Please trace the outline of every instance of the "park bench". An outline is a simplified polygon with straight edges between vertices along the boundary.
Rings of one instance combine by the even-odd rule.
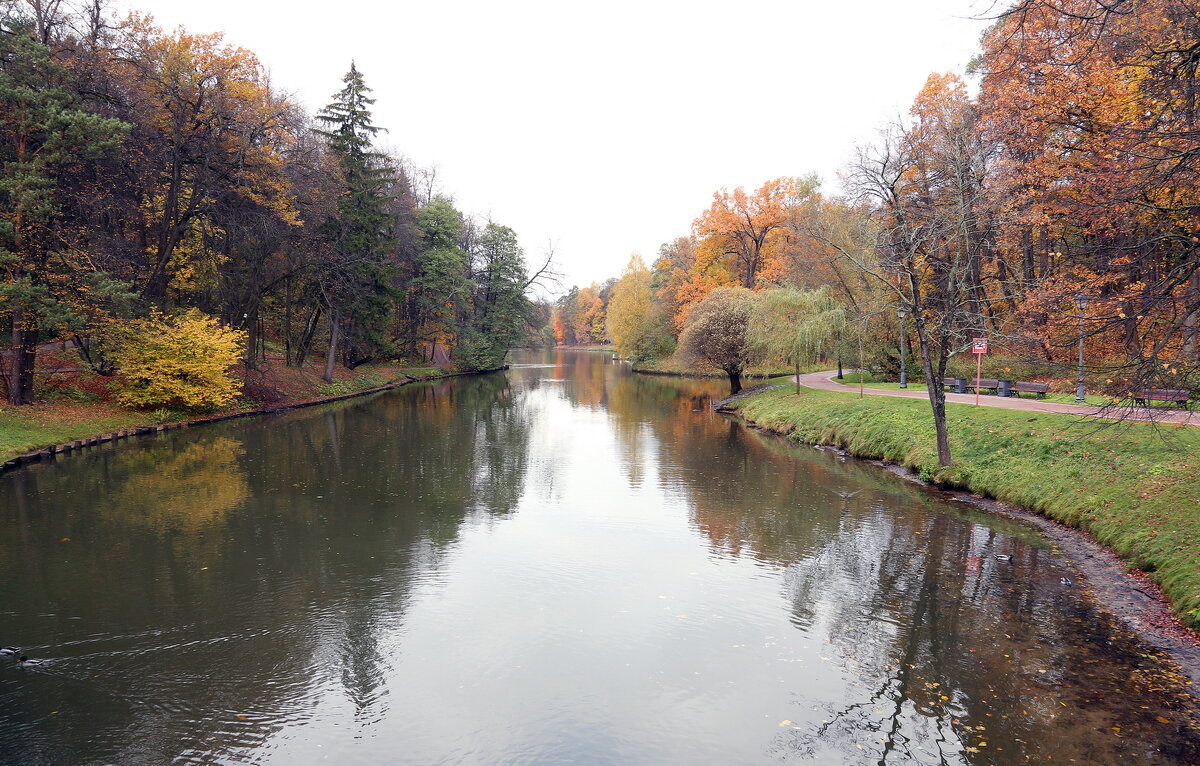
[[[1044,399],[1049,390],[1049,384],[1041,383],[1019,381],[1013,383],[1010,390],[1013,394],[1019,398],[1020,393],[1034,393],[1038,399]]]
[[[985,390],[994,390],[999,391],[1001,385],[999,380],[995,379],[982,378],[978,379],[972,378],[968,378],[966,382],[966,388],[973,389],[977,388],[981,391]]]
[[[944,388],[956,393],[966,393],[969,389],[974,391],[977,382],[975,378],[955,378],[947,377],[940,380]],[[985,378],[979,378],[978,384],[979,391],[988,390],[994,391],[1001,396],[1008,396],[1011,390],[1010,381]],[[1041,384],[1027,384],[1036,386]],[[1047,389],[1043,388],[1039,390],[1045,391]]]
[[[1135,402],[1147,407],[1150,401],[1165,401],[1178,403],[1180,407],[1187,409],[1190,396],[1190,392],[1186,390],[1158,389],[1142,389],[1133,396]]]

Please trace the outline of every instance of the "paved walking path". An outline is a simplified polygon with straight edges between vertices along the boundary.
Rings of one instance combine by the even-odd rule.
[[[1200,413],[1176,408],[1142,407],[1101,407],[1053,402],[1042,400],[981,394],[978,405],[998,408],[1038,412],[1062,413],[1090,417],[1148,421],[1171,425],[1179,423],[1200,427]],[[801,375],[798,379],[802,385],[815,389],[848,393],[858,392],[859,386],[849,381],[850,370],[845,371],[846,384],[835,382],[836,370],[831,370]],[[924,383],[914,383],[909,390],[895,390],[864,387],[864,394],[928,400],[928,394]],[[945,393],[946,402],[975,405],[975,394]]]

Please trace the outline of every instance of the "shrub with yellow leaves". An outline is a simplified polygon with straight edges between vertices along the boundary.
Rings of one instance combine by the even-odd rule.
[[[124,382],[118,398],[123,404],[140,407],[175,406],[191,409],[215,408],[231,403],[239,392],[239,383],[229,372],[239,359],[245,345],[245,332],[222,326],[216,319],[194,309],[174,316],[167,316],[155,310],[148,319],[132,322],[119,335],[116,360]]]

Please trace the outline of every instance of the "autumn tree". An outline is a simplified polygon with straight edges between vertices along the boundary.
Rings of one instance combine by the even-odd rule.
[[[1163,370],[1181,369],[1171,387],[1200,384],[1197,335],[1200,300],[1200,131],[1196,124],[1195,91],[1200,24],[1193,4],[1162,0],[1100,2],[1096,0],[1067,0],[1061,3],[1019,0],[1003,13],[983,41],[981,98],[985,128],[1003,146],[997,175],[1008,207],[1000,240],[1014,252],[1013,264],[1030,284],[1030,299],[1021,306],[1021,318],[1030,335],[1039,338],[1047,358],[1067,358],[1076,338],[1072,295],[1083,290],[1092,300],[1085,323],[1090,358],[1099,360],[1110,375],[1130,381],[1125,391],[1166,382]]]
[[[693,236],[677,238],[660,246],[659,255],[652,265],[653,275],[652,286],[673,329],[673,334],[677,334],[682,325],[685,305],[690,304],[688,286],[695,259],[696,242]]]
[[[665,319],[662,308],[655,298],[652,288],[652,274],[639,255],[634,254],[615,287],[607,310],[606,325],[607,333],[620,356],[637,363],[663,354],[665,337]]]
[[[283,169],[282,148],[287,139],[289,105],[271,92],[261,63],[248,50],[226,45],[219,34],[195,35],[182,30],[166,35],[144,18],[134,18],[119,41],[119,93],[129,101],[128,116],[135,127],[123,158],[126,178],[137,206],[138,238],[146,243],[141,257],[123,277],[137,284],[147,304],[165,306],[170,300],[169,290],[185,294],[207,279],[214,279],[220,256],[210,244],[225,233],[218,209],[238,199],[290,225],[299,222]]]
[[[190,409],[219,407],[230,404],[240,390],[238,382],[230,373],[230,368],[239,360],[246,333],[222,326],[217,320],[192,309],[173,317],[168,317],[154,311],[148,319],[134,321],[122,329],[116,358],[124,384],[118,398],[125,404],[141,407],[178,406]]]
[[[698,258],[697,274],[724,267],[736,277],[742,287],[755,289],[763,277],[769,277],[779,264],[774,263],[781,241],[786,238],[789,209],[814,191],[818,185],[816,177],[780,178],[766,182],[751,195],[739,187],[730,192],[722,190],[715,193],[713,204],[692,224],[701,243],[701,254]]]
[[[28,405],[33,399],[33,375],[41,329],[49,325],[64,325],[71,311],[68,296],[63,293],[63,285],[73,282],[80,286],[80,259],[86,259],[63,234],[64,205],[59,186],[62,179],[90,161],[113,152],[129,126],[83,109],[79,97],[71,89],[69,72],[52,59],[48,48],[21,27],[0,29],[0,270],[0,309],[10,326],[12,342],[6,372],[9,404]]]
[[[970,337],[982,331],[989,319],[989,298],[981,282],[981,266],[991,242],[989,230],[993,223],[984,186],[992,148],[982,140],[975,124],[979,114],[960,79],[953,76],[932,75],[911,109],[912,122],[888,128],[877,146],[862,149],[851,171],[852,186],[863,201],[875,207],[878,228],[877,259],[868,260],[849,250],[839,251],[853,264],[878,281],[912,317],[935,426],[939,464],[951,465],[943,381],[950,356],[968,348]]]
[[[552,325],[556,341],[560,345],[574,345],[578,343],[575,332],[575,316],[578,310],[578,301],[579,287],[573,286],[570,290],[555,301],[554,312],[552,319]]]
[[[741,391],[741,376],[750,359],[751,351],[747,336],[747,331],[755,300],[755,294],[743,287],[726,287],[717,289],[689,309],[688,316],[679,338],[679,349],[684,357],[694,363],[723,371],[729,379],[731,395]]]
[[[605,309],[600,287],[596,282],[587,287],[580,289],[575,297],[575,310],[573,314],[573,328],[576,342],[585,344],[603,342],[604,338],[605,318]]]

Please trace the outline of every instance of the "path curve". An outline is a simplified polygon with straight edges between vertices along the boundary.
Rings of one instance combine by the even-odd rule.
[[[1170,425],[1180,424],[1200,426],[1200,412],[1177,409],[1134,407],[1101,407],[1051,402],[1042,400],[990,395],[979,395],[979,406],[1026,411],[1055,413],[1120,420],[1138,420]],[[849,393],[858,392],[858,385],[835,383],[836,369],[799,375],[799,384],[812,389]],[[923,383],[918,383],[916,388],[904,390],[877,389],[866,385],[863,389],[864,394],[928,400],[928,394]],[[975,394],[945,393],[946,402],[974,405],[976,401]],[[843,375],[848,376],[852,371],[846,370]]]

